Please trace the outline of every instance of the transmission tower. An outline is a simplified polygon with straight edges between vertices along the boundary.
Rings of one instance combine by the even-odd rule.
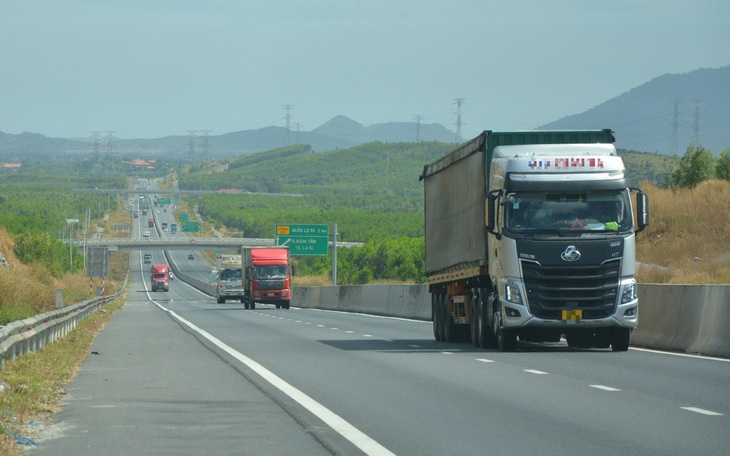
[[[420,142],[421,141],[420,134],[420,123],[423,118],[423,117],[419,115],[415,115],[414,118],[416,121],[416,134],[415,138],[416,142]]]
[[[461,130],[462,126],[461,107],[465,102],[465,98],[455,98],[454,101],[457,107],[456,133],[456,142],[461,142],[462,140]]]
[[[200,130],[203,134],[203,154],[202,161],[206,163],[209,159],[209,133],[213,130]]]
[[[291,121],[291,110],[293,110],[293,105],[284,105],[283,108],[284,108],[286,112],[285,119],[286,123],[287,145],[291,144],[290,138],[291,128],[290,129]]]
[[[700,129],[700,107],[702,103],[702,99],[694,99],[693,102],[695,106],[694,111],[694,121],[693,138],[693,142],[695,145],[699,145]]]
[[[190,158],[190,162],[193,163],[195,162],[195,139],[197,131],[195,130],[187,130],[189,134],[189,151],[188,153]]]
[[[110,173],[113,169],[112,157],[113,147],[113,142],[114,138],[113,134],[116,131],[104,131],[107,135],[107,155],[106,159],[107,165],[107,169]]]
[[[672,132],[670,144],[670,154],[675,156],[678,155],[678,133],[679,123],[678,119],[679,105],[679,98],[672,98],[673,102],[673,115]]]
[[[99,131],[93,131],[89,133],[91,133],[93,138],[93,144],[94,156],[93,160],[95,164],[101,161],[101,158],[99,152],[99,136],[101,132]]]

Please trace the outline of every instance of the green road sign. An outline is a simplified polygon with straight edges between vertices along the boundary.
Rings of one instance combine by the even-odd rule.
[[[328,225],[306,225],[282,224],[276,225],[275,244],[279,246],[288,246],[290,250],[291,255],[328,255],[329,229]]]
[[[158,205],[170,205],[171,203],[171,199],[169,198],[159,198],[156,200]]]
[[[188,220],[188,214],[184,213],[176,213],[175,218],[176,216],[177,221],[182,222],[187,222]]]
[[[181,231],[184,232],[199,232],[199,222],[182,222],[181,225]]]

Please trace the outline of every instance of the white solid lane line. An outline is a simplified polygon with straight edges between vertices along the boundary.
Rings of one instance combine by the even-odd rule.
[[[180,316],[173,311],[155,302],[156,305],[176,319],[187,326],[236,359],[251,369],[275,387],[304,407],[361,450],[368,455],[396,456],[392,452],[336,414],[285,381],[252,359],[235,350],[211,334]]]

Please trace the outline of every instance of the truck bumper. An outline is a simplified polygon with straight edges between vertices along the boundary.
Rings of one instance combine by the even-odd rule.
[[[253,292],[253,300],[258,303],[273,304],[280,304],[289,303],[290,300],[288,290],[258,290]]]
[[[574,330],[579,328],[592,329],[613,327],[635,329],[638,325],[638,300],[634,300],[629,302],[618,305],[614,314],[606,318],[592,319],[584,319],[573,316],[576,314],[569,314],[565,320],[551,320],[538,318],[530,314],[527,307],[506,302],[502,303],[501,307],[503,327],[508,328],[534,328]]]

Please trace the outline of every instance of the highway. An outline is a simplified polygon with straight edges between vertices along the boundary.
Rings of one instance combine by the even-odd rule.
[[[165,404],[142,394],[147,401],[132,409],[96,404],[114,382],[95,384],[92,372],[119,369],[127,388],[143,392],[151,380],[128,374],[129,366],[101,365],[100,357],[93,358],[94,368],[82,367],[78,386],[71,385],[71,391],[99,391],[66,403],[60,419],[87,439],[85,448],[103,449],[106,454],[173,454],[200,454],[269,454],[526,455],[638,454],[643,455],[725,455],[730,447],[730,361],[633,349],[626,352],[569,349],[566,344],[519,344],[515,353],[475,349],[471,345],[436,342],[429,322],[305,309],[278,310],[265,304],[246,311],[241,303],[220,303],[176,279],[168,292],[146,293],[148,265],[141,264],[141,252],[133,255],[135,266],[127,305],[111,322],[144,312],[146,321],[155,321],[160,330],[134,333],[134,347],[150,347],[150,356],[163,346],[166,369],[184,374],[179,383],[207,386],[199,398],[178,392],[176,382],[165,387],[166,400],[175,402],[174,415],[158,415]],[[84,454],[72,430],[63,437],[42,444],[37,454]],[[209,266],[176,250],[173,260],[184,272],[207,277]],[[151,423],[140,432],[144,445],[121,438],[114,421]],[[266,396],[267,412],[252,417],[244,406],[252,389]],[[200,424],[200,405],[215,402],[217,409],[202,414],[213,423],[204,435],[189,432]],[[162,252],[153,252],[153,262],[163,262]],[[84,413],[106,413],[102,419]],[[99,421],[108,425],[93,432]],[[243,430],[238,423],[251,423]]]

